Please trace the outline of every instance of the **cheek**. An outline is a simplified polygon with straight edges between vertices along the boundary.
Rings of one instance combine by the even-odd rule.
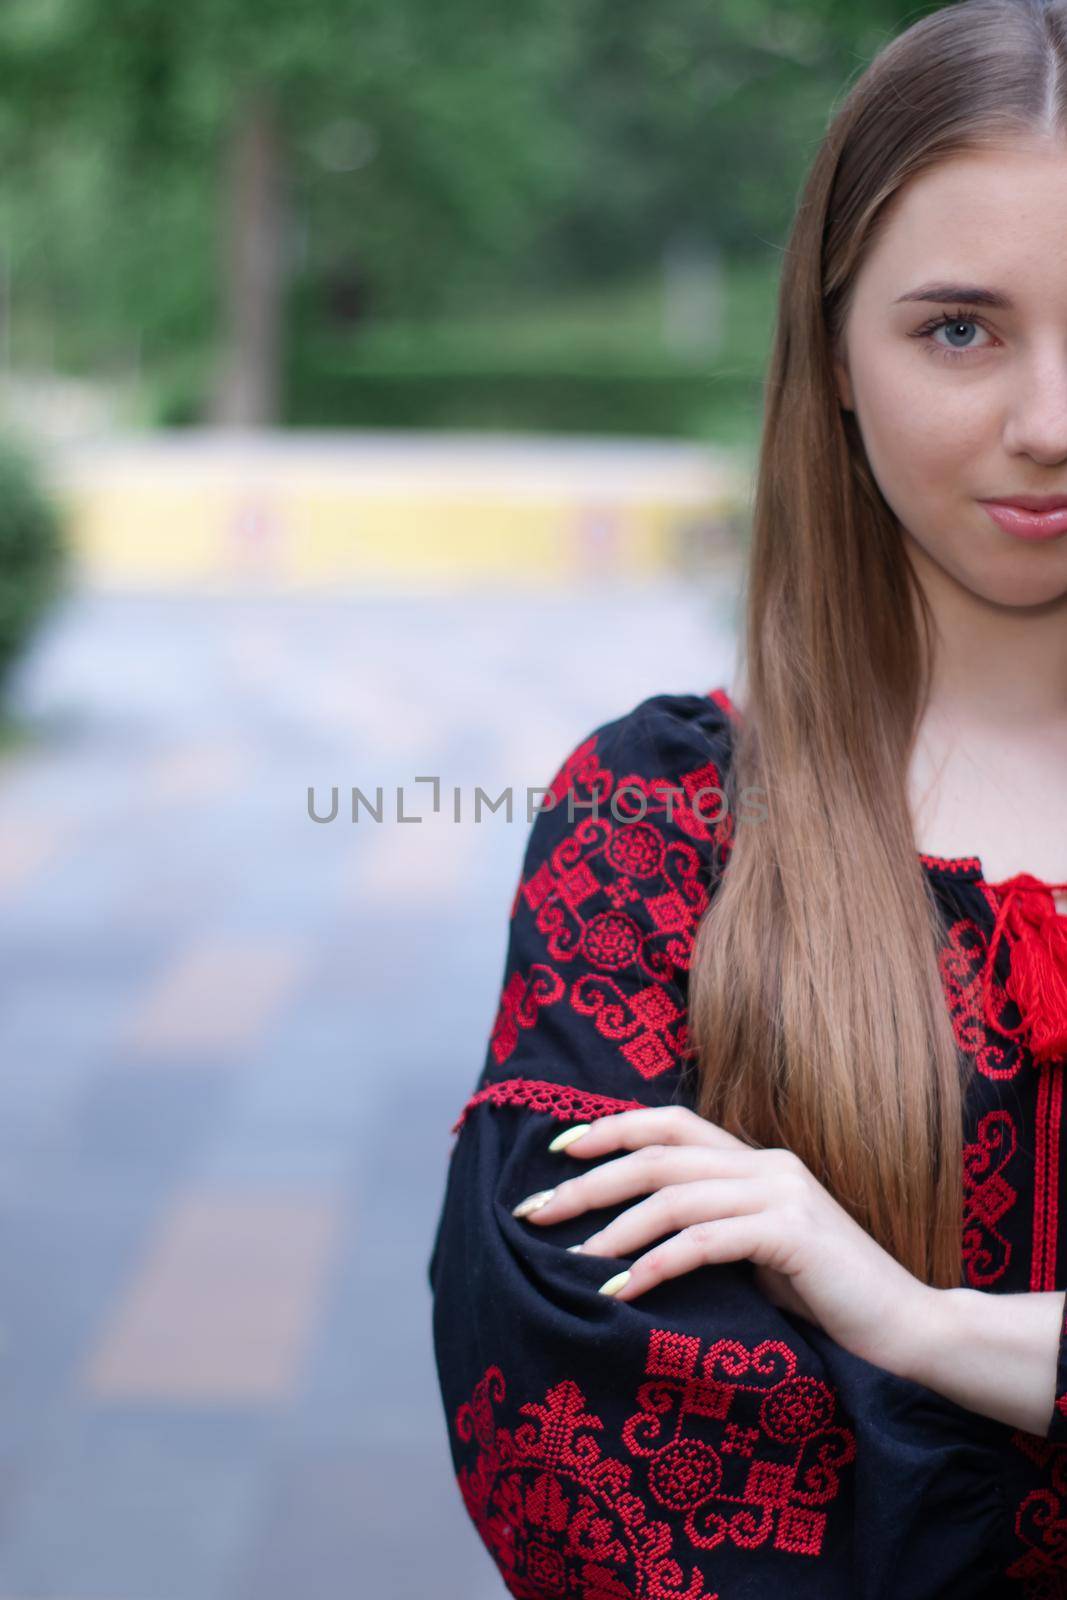
[[[868,461],[884,498],[899,519],[910,525],[936,516],[938,505],[952,494],[953,486],[958,483],[964,455],[956,438],[949,434],[942,438],[938,430],[917,425],[915,417],[905,408],[900,414],[884,414],[864,435]]]
[[[858,418],[870,467],[888,504],[901,521],[912,525],[937,518],[940,509],[948,509],[981,486],[981,457],[989,449],[987,408],[979,405],[974,391],[954,394],[947,385],[909,367],[907,374],[883,374],[883,381],[869,385],[859,406]]]
[[[1024,547],[1002,534],[974,502],[976,495],[990,492],[990,463],[1003,458],[1001,412],[993,384],[944,374],[933,357],[924,362],[865,361],[855,384],[856,418],[873,476],[892,513],[917,546],[936,564],[977,595],[993,603],[1022,606],[1063,601],[1067,596],[1067,535],[1052,547]]]

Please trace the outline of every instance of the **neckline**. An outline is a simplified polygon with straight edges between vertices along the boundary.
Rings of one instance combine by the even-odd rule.
[[[982,861],[978,856],[953,857],[945,857],[922,851],[917,851],[918,858],[926,868],[933,872],[946,874],[954,878],[963,878],[987,884]]]
[[[916,854],[919,860],[928,871],[958,880],[971,881],[987,889],[999,899],[1000,889],[986,878],[981,858],[977,855],[947,857],[918,850]],[[726,688],[720,686],[707,691],[707,697],[720,706],[730,719],[739,724],[742,719],[740,710],[733,701]],[[1051,888],[1050,882],[1034,874],[1030,874],[1042,887]],[[1056,915],[1067,918],[1067,912],[1061,912],[1056,908]]]

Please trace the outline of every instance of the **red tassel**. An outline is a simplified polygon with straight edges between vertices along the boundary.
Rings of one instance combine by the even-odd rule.
[[[1053,891],[1067,890],[1067,883],[1047,884],[1030,874],[1022,873],[989,887],[1002,895],[983,971],[985,1020],[997,1031],[1012,1038],[1025,1038],[1035,1062],[1046,1063],[1067,1055],[1067,917],[1056,910]],[[992,975],[998,941],[1003,934],[1010,944],[1010,974],[1005,985],[1006,994],[1016,1003],[1022,1020],[1016,1029],[998,1023],[992,1012]]]

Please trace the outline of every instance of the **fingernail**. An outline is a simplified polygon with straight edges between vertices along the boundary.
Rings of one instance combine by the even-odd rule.
[[[613,1295],[627,1283],[630,1277],[630,1271],[626,1270],[612,1277],[600,1286],[599,1293]]]
[[[544,1206],[554,1196],[555,1188],[535,1193],[527,1197],[512,1209],[512,1215],[519,1218],[524,1217]]]
[[[583,1243],[578,1243],[566,1248],[569,1253],[582,1253],[584,1249]]]
[[[591,1124],[577,1124],[570,1127],[553,1138],[548,1147],[550,1152],[557,1152],[563,1150],[580,1138],[589,1128]]]

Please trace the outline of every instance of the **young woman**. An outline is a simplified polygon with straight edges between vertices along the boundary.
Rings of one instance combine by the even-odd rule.
[[[799,1595],[821,1600],[1067,1594],[1067,1218],[1059,1215],[1067,1015],[1067,510],[1067,464],[1067,2],[969,0],[925,17],[889,44],[850,91],[817,154],[785,253],[747,571],[743,691],[662,692],[592,732],[563,761],[529,836],[511,918],[501,1001],[481,1076],[458,1121],[431,1265],[434,1349],[463,1502],[513,1596],[607,1600]]]

